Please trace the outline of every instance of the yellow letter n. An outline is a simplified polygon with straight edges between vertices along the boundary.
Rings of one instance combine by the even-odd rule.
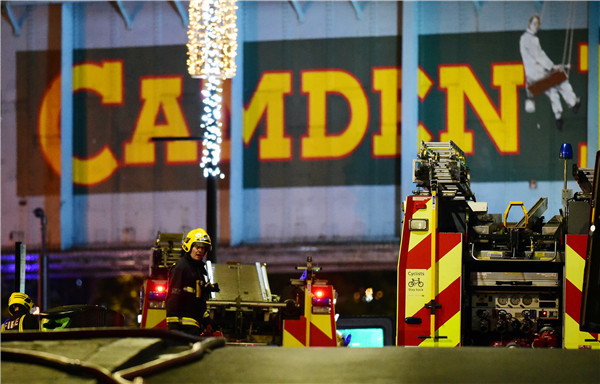
[[[473,130],[466,130],[466,109],[465,100],[468,100],[491,140],[500,154],[515,154],[519,152],[518,127],[518,88],[524,85],[524,76],[522,64],[493,64],[492,73],[492,82],[494,87],[499,89],[499,106],[498,111],[468,65],[456,65],[440,66],[439,73],[440,88],[445,89],[447,94],[447,104],[446,108],[447,120],[447,130],[440,133],[440,141],[453,141],[467,154],[472,154],[474,150]]]

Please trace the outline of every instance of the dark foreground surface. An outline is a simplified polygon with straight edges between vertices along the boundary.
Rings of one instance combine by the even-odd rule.
[[[353,349],[349,348],[291,348],[226,344],[223,339],[198,339],[171,332],[120,328],[109,330],[82,330],[38,333],[2,334],[2,346],[1,383],[225,383],[499,383],[600,383],[600,350],[520,349],[473,347],[447,349],[390,347]]]

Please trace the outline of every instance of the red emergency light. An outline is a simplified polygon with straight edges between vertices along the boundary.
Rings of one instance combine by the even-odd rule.
[[[162,301],[166,299],[167,288],[166,283],[156,281],[148,280],[148,299],[155,301]]]
[[[312,302],[312,313],[317,314],[327,314],[331,313],[331,297],[329,297],[331,291],[329,287],[312,287],[312,294],[313,295]]]

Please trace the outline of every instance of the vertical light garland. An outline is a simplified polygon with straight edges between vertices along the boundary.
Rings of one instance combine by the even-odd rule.
[[[193,77],[203,79],[201,95],[203,104],[201,122],[201,128],[203,132],[203,151],[200,165],[203,169],[204,177],[216,177],[225,178],[219,167],[222,138],[221,128],[223,80],[234,77],[236,72],[235,57],[237,53],[237,37],[236,14],[237,6],[235,0],[191,0],[189,6],[188,51],[188,72]]]
[[[203,148],[200,165],[203,169],[204,178],[210,176],[224,178],[224,174],[221,171],[219,166],[222,138],[222,123],[221,119],[222,101],[222,85],[223,81],[215,76],[209,76],[203,83],[202,95],[203,107],[200,126],[203,133]]]

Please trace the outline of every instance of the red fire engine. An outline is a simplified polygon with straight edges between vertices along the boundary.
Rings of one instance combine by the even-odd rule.
[[[600,348],[598,334],[580,331],[579,325],[584,270],[588,237],[586,224],[590,207],[590,194],[585,190],[571,197],[567,188],[563,191],[565,211],[545,222],[543,215],[547,207],[547,198],[541,198],[528,211],[521,201],[510,202],[504,214],[489,214],[486,202],[477,202],[470,186],[470,172],[463,152],[452,142],[422,142],[417,158],[413,164],[413,180],[418,188],[404,202],[403,209],[405,214],[398,262],[397,345],[438,347],[477,346]],[[517,223],[507,222],[509,211],[515,208],[523,210],[523,218]],[[594,176],[593,169],[575,169],[574,173],[591,182]]]
[[[301,279],[292,279],[291,284],[296,294],[282,302],[279,296],[272,294],[265,265],[257,262],[253,265],[243,265],[238,263],[216,264],[206,261],[210,283],[219,282],[220,292],[212,292],[207,304],[210,315],[223,332],[224,336],[231,342],[257,343],[290,346],[337,346],[337,339],[335,323],[334,289],[324,281],[316,279],[315,275],[319,268],[312,265],[312,260],[309,256],[306,266],[296,268],[305,271]],[[166,328],[166,301],[168,282],[168,271],[181,255],[181,245],[182,233],[159,233],[152,248],[149,278],[145,280],[141,289],[140,324],[142,328]]]

